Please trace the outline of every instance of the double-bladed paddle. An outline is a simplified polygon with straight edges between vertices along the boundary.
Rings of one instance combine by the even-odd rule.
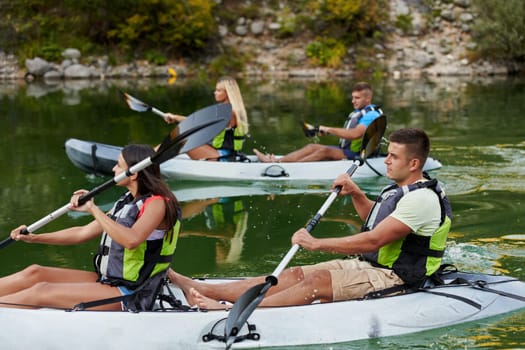
[[[225,128],[231,118],[231,104],[217,104],[205,108],[193,113],[180,123],[167,135],[154,154],[129,168],[128,170],[117,175],[113,178],[98,186],[79,198],[79,204],[83,204],[92,198],[97,195],[128,177],[140,171],[153,164],[160,164],[172,158],[181,153],[187,152],[197,147],[210,141],[221,131]],[[27,234],[38,229],[69,211],[70,204],[68,203],[27,227],[22,233]],[[15,241],[9,237],[0,242],[0,249]]]
[[[122,92],[123,96],[124,94],[125,101],[128,105],[130,109],[139,112],[152,112],[158,115],[164,119],[168,116],[165,112],[161,111],[156,108],[149,105],[125,92]]]
[[[254,310],[260,304],[269,288],[277,284],[279,275],[286,267],[300,247],[298,244],[294,244],[271,275],[267,276],[265,283],[253,286],[240,296],[233,306],[226,320],[224,329],[226,341],[226,349],[229,349],[234,342],[238,333]],[[363,138],[360,156],[347,171],[350,176],[363,164],[367,157],[376,151],[383,135],[386,129],[386,117],[379,117],[372,122],[368,127]],[[313,218],[307,224],[306,229],[309,233],[312,231],[335,199],[341,190],[341,187],[336,187]]]

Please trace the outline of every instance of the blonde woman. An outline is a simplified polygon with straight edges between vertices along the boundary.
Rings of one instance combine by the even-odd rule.
[[[187,153],[190,158],[199,160],[226,161],[234,159],[237,153],[241,151],[245,137],[249,130],[247,115],[239,87],[235,79],[230,77],[222,77],[217,81],[214,93],[215,99],[218,103],[230,103],[232,106],[232,116],[230,122],[226,128],[212,140],[210,144],[203,145],[192,150]],[[166,113],[165,121],[168,123],[180,122],[187,117],[170,113]]]

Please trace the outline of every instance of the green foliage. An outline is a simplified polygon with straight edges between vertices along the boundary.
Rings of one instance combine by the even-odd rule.
[[[367,37],[371,37],[374,33],[381,32],[381,27],[388,22],[388,14],[389,2],[386,0],[327,0],[323,1],[313,0],[307,0],[306,6],[315,17],[317,31],[316,34],[343,40],[348,45],[359,41]]]
[[[475,38],[482,52],[490,57],[525,61],[525,2],[522,0],[478,0],[473,3],[478,13],[478,18],[472,28],[473,37]]]
[[[277,36],[280,38],[285,38],[292,37],[295,33],[297,29],[297,19],[296,17],[289,8],[286,8],[281,11],[279,18],[280,29],[278,31]]]
[[[215,30],[215,24],[212,14],[212,2],[207,0],[191,0],[181,1],[159,0],[143,0],[138,3],[133,12],[123,18],[123,20],[108,31],[108,38],[115,39],[117,44],[127,50],[139,51],[144,48],[154,46],[163,48],[167,53],[183,52],[187,54],[204,49]]]
[[[145,54],[145,58],[150,62],[157,65],[163,65],[167,63],[168,61],[167,57],[161,52],[157,50],[147,50]]]
[[[346,52],[345,46],[342,42],[332,38],[318,38],[317,40],[312,42],[307,45],[306,50],[306,54],[314,65],[326,66],[332,68],[336,68],[340,66],[343,58]]]
[[[374,50],[372,47],[365,45],[357,48],[355,56],[355,62],[356,72],[360,75],[372,75],[373,77],[382,76],[384,67],[376,61],[370,59],[374,54]]]
[[[146,52],[150,55],[155,51],[154,60],[161,61],[170,54],[182,56],[204,50],[215,34],[215,21],[211,13],[215,2],[211,0],[115,0],[109,1],[101,0],[78,1],[74,0],[19,0],[15,1],[2,1],[2,11],[0,11],[0,47],[7,51],[13,52],[22,58],[38,55],[50,59],[56,59],[61,51],[68,47],[80,48],[84,55],[118,52],[120,56],[135,57],[144,57]]]
[[[413,29],[412,21],[413,19],[411,14],[401,14],[396,17],[396,19],[394,25],[398,28],[405,33],[410,33]]]
[[[216,76],[233,73],[238,73],[243,71],[246,63],[248,59],[248,53],[239,51],[237,48],[232,47],[228,47],[224,53],[216,57],[210,62],[208,70],[209,74]]]
[[[56,61],[60,59],[61,57],[62,48],[55,44],[49,44],[49,45],[42,47],[40,56],[45,59],[49,61]]]

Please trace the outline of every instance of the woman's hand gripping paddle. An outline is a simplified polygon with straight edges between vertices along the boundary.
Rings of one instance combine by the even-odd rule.
[[[158,115],[164,119],[168,118],[165,112],[161,111],[156,108],[149,105],[134,97],[127,93],[123,92],[121,93],[124,95],[125,101],[128,105],[131,110],[139,112],[152,112]]]
[[[172,158],[181,153],[187,152],[201,145],[209,142],[221,131],[225,128],[231,118],[231,104],[217,104],[205,108],[193,113],[180,123],[169,133],[153,155],[145,159],[104,183],[98,186],[79,198],[79,204],[83,204],[92,198],[121,181],[153,164],[160,164],[167,160]],[[62,215],[69,211],[69,203],[58,209],[32,224],[22,231],[22,234],[27,234],[33,232]],[[15,241],[9,237],[0,242],[0,249]]]
[[[229,349],[234,342],[239,331],[252,313],[264,298],[266,293],[270,287],[278,283],[278,276],[286,267],[300,247],[299,245],[294,244],[271,275],[266,277],[266,282],[252,287],[242,294],[234,304],[226,320],[225,327],[226,349]],[[363,138],[362,146],[359,159],[348,169],[347,173],[351,176],[364,162],[368,156],[376,151],[386,128],[386,118],[376,118],[367,129]],[[312,231],[335,199],[341,190],[341,187],[336,187],[319,210],[306,226],[308,232]]]

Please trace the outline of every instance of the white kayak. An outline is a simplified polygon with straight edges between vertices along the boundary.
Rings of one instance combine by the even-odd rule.
[[[475,321],[491,317],[525,310],[525,283],[509,277],[479,274],[453,273],[447,277],[447,281],[460,277],[468,280],[472,283],[446,285],[432,288],[425,292],[418,292],[388,297],[290,307],[259,308],[254,311],[240,331],[232,349],[343,343],[365,339],[408,334]],[[34,348],[59,350],[82,349],[225,349],[223,322],[228,317],[229,311],[157,311],[133,313],[129,312],[75,311],[47,309],[32,310],[0,308],[0,343],[3,349],[17,350]],[[171,286],[176,296],[185,302],[181,292],[175,287]],[[213,284],[222,280],[202,280]]]
[[[247,155],[248,161],[240,162],[223,162],[192,160],[186,154],[182,154],[161,164],[161,171],[165,177],[183,180],[210,181],[269,181],[326,182],[331,181],[338,175],[347,171],[354,162],[350,160],[309,162],[277,163],[260,163],[255,155]],[[89,141],[85,141],[77,139],[68,139],[65,144],[66,154],[74,165],[87,172],[104,175],[112,174],[111,170],[117,160],[121,147]],[[367,159],[365,163],[357,169],[352,178],[363,178],[381,176],[386,175],[385,156],[380,156]],[[437,159],[429,157],[423,170],[429,171],[436,170],[443,166]]]

